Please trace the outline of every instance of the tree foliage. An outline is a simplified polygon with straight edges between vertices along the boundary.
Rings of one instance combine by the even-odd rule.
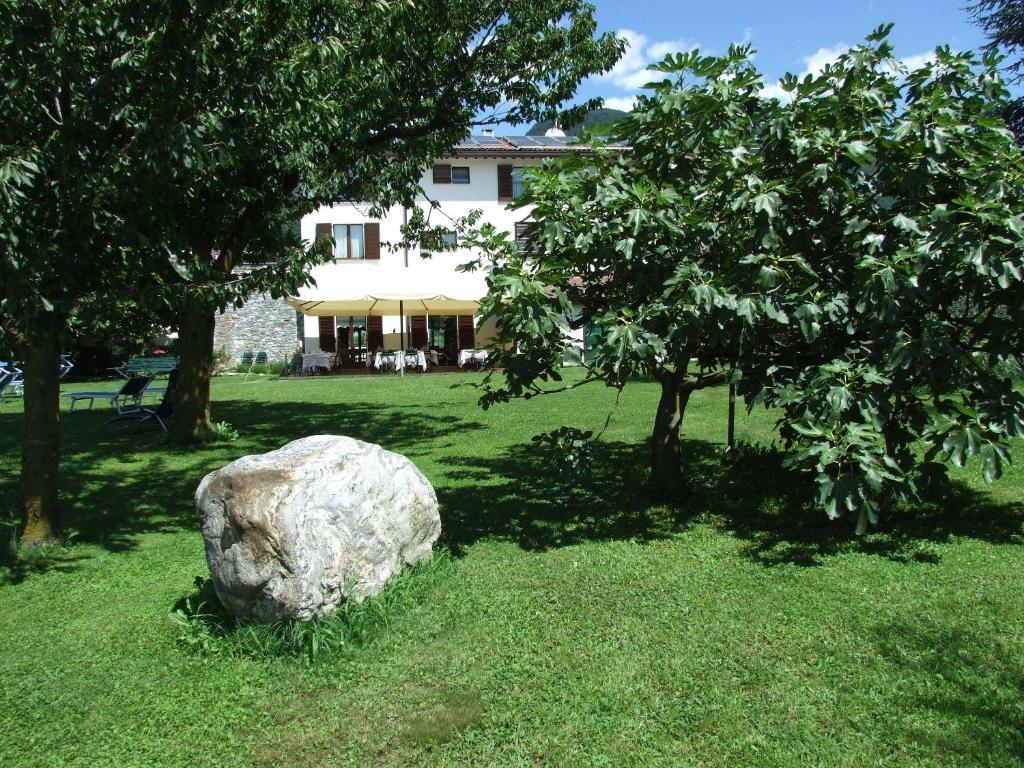
[[[672,429],[679,426],[687,392],[723,370],[731,370],[750,407],[761,402],[776,408],[791,463],[815,479],[820,504],[831,517],[851,513],[862,530],[884,504],[915,500],[925,480],[944,470],[943,459],[959,465],[976,456],[986,480],[996,479],[1009,456],[1010,440],[1024,430],[1024,399],[1006,372],[1022,349],[1024,294],[1024,159],[998,114],[1008,98],[993,55],[978,59],[940,47],[934,61],[910,73],[900,70],[882,28],[818,75],[784,78],[788,101],[762,98],[763,81],[744,46],[721,58],[697,53],[668,56],[658,67],[665,76],[613,133],[630,151],[610,147],[548,167],[530,177],[523,202],[539,225],[532,247],[520,249],[499,233],[482,228],[478,240],[494,254],[487,307],[501,321],[494,356],[506,368],[503,382],[489,381],[484,404],[545,391],[570,347],[564,317],[603,329],[586,365],[588,377],[621,387],[631,375],[652,375],[683,393]]]
[[[1008,60],[1005,70],[1009,75],[1009,82],[1019,84],[1024,80],[1024,9],[1024,3],[1019,0],[977,0],[967,8],[972,18],[983,31],[988,40],[987,49],[990,53],[998,53],[1006,56]],[[1003,113],[1004,118],[1017,137],[1019,143],[1024,142],[1024,99],[1019,97],[1010,101],[1006,106]]]
[[[258,291],[283,296],[307,281],[310,267],[330,256],[330,242],[301,243],[294,222],[322,205],[346,199],[373,200],[380,208],[413,198],[422,168],[482,121],[524,122],[554,116],[585,76],[610,68],[622,49],[614,35],[595,36],[594,8],[581,0],[209,0],[152,2],[108,0],[83,5],[39,0],[0,0],[0,109],[0,194],[7,203],[0,217],[0,327],[20,335],[24,346],[57,355],[58,340],[38,338],[43,329],[58,336],[72,307],[85,296],[165,300],[176,309],[182,343],[173,433],[181,442],[198,437],[210,427],[209,390],[214,313]],[[57,390],[47,360],[26,379],[26,404],[45,388],[47,395],[25,424],[48,432],[25,439],[39,465],[56,466]],[[55,508],[53,487],[38,507]]]

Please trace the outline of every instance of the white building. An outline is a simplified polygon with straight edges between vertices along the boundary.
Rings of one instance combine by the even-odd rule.
[[[301,313],[295,328],[280,318],[268,334],[288,335],[292,350],[298,342],[306,353],[326,352],[337,367],[363,367],[376,349],[431,349],[441,365],[456,365],[460,350],[484,347],[493,331],[493,323],[478,317],[478,302],[487,293],[483,273],[460,273],[455,268],[476,256],[465,248],[423,256],[420,248],[400,248],[401,228],[411,211],[396,206],[377,219],[370,217],[371,204],[347,202],[321,208],[301,220],[301,237],[308,241],[330,235],[335,239],[335,259],[313,270],[313,283],[287,302]],[[571,137],[480,136],[470,137],[458,145],[450,155],[424,171],[421,184],[428,198],[440,203],[440,210],[431,210],[426,199],[419,203],[434,225],[442,226],[475,210],[483,211],[483,220],[513,234],[528,216],[528,210],[509,210],[508,205],[521,191],[521,169],[581,148]],[[279,358],[284,338],[261,342],[237,330],[247,323],[227,316],[218,324],[232,329],[231,338],[221,335],[216,344],[235,356],[265,351],[271,359]],[[265,349],[239,349],[238,337],[246,337],[246,342]],[[262,302],[262,328],[266,328],[266,301]]]

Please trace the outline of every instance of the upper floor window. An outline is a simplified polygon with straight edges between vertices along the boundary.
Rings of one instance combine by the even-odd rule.
[[[510,202],[520,197],[524,191],[524,176],[525,168],[520,166],[505,165],[503,164],[497,166],[498,176],[498,200],[504,202]]]
[[[347,259],[365,259],[364,236],[364,228],[362,224],[335,224],[332,229],[335,242],[334,260]]]
[[[371,221],[364,224],[334,224],[330,222],[319,222],[315,224],[315,237],[318,242],[327,239],[334,239],[333,260],[379,260],[381,256],[380,222]]]
[[[470,184],[470,168],[467,166],[454,166],[446,164],[433,165],[433,183],[438,184]]]
[[[448,231],[441,233],[441,238],[443,243],[448,246],[454,247],[458,245],[457,235],[455,232]]]
[[[512,172],[512,195],[513,199],[517,199],[522,196],[524,189],[524,167],[513,167]]]

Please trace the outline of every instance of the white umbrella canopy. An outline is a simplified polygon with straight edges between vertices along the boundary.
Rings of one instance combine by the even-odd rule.
[[[462,314],[475,314],[488,288],[481,273],[447,273],[440,275],[434,270],[419,268],[387,269],[376,263],[355,263],[345,266],[345,270],[332,270],[328,278],[318,282],[317,286],[300,290],[299,295],[288,299],[288,303],[306,315],[321,316],[355,315],[360,316],[389,316],[426,313],[443,315]]]

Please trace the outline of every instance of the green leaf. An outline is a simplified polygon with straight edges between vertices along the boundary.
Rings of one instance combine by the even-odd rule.
[[[855,140],[844,145],[844,153],[852,160],[860,165],[868,165],[874,162],[874,156],[866,142],[862,140]]]
[[[914,233],[920,235],[924,235],[925,233],[920,227],[918,223],[913,219],[902,214],[897,214],[893,219],[893,225],[898,229]]]
[[[769,218],[777,217],[779,205],[779,198],[777,194],[773,192],[768,192],[759,194],[754,196],[754,208],[755,212],[763,212],[767,214]]]

